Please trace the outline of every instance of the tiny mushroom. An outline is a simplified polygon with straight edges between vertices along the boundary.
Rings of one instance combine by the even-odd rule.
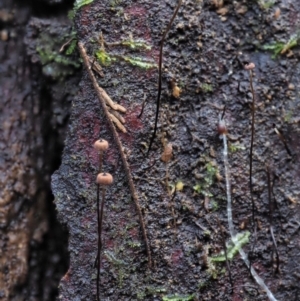
[[[102,226],[103,216],[105,197],[106,186],[111,185],[113,182],[113,178],[111,174],[107,173],[100,173],[97,175],[96,182],[98,185],[97,190],[97,200],[98,222],[98,241],[97,266],[98,264],[97,271],[97,301],[100,301],[100,288],[99,290],[100,282],[100,276],[101,260],[102,240],[101,235],[102,237]],[[99,197],[100,185],[102,185],[102,199],[101,208],[100,206]],[[102,152],[103,148],[103,144],[101,143],[97,144],[98,140],[95,144],[98,146],[100,145],[101,149],[100,152]],[[106,144],[104,144],[104,150],[108,148],[108,144],[105,140]]]
[[[107,141],[103,139],[98,139],[94,144],[94,150],[95,148],[98,152],[99,156],[99,168],[98,172],[101,173],[102,171],[103,152],[107,150],[109,146],[108,142]]]
[[[106,151],[108,149],[109,145],[107,141],[103,139],[101,139],[97,140],[94,144],[94,148],[99,151]]]
[[[253,70],[255,68],[255,64],[252,62],[248,63],[247,62],[244,66],[245,69],[248,70]]]
[[[227,132],[227,128],[224,120],[220,120],[217,127],[218,133],[221,135],[226,135],[228,131]]]
[[[99,173],[96,180],[97,184],[107,186],[112,184],[113,182],[113,178],[111,174],[107,173]]]

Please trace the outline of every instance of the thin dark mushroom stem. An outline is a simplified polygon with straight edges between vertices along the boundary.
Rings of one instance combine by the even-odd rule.
[[[254,143],[255,121],[255,93],[253,85],[253,71],[252,71],[255,67],[254,63],[245,63],[245,69],[249,71],[249,75],[250,87],[252,96],[251,111],[251,139],[250,144],[249,165],[249,183],[251,204],[252,218],[251,217],[252,223],[252,227],[254,234],[254,241],[250,251],[253,255],[256,244],[257,238],[257,229],[255,219],[255,206],[253,194],[253,183],[252,179],[253,169],[253,149]],[[252,258],[250,255],[249,257],[249,271],[251,275],[251,273]]]
[[[101,300],[100,295],[100,276],[101,260],[102,240],[102,228],[103,214],[105,195],[105,189],[103,189],[102,194],[101,210],[100,207],[100,200],[99,202],[100,196],[100,186],[101,185],[97,184],[97,210],[98,230],[98,243],[97,262],[97,301],[99,301]]]
[[[164,42],[167,35],[178,12],[180,7],[182,3],[182,0],[179,0],[177,6],[169,23],[165,31],[161,40],[160,46],[159,59],[159,71],[158,86],[158,90],[156,106],[155,124],[153,133],[150,141],[149,146],[147,153],[147,157],[150,151],[154,140],[156,136],[158,119],[160,105],[160,101],[162,86],[162,68],[163,50]]]
[[[102,234],[103,214],[104,210],[105,194],[105,188],[103,188],[102,191],[102,197],[101,208],[99,208],[99,202],[98,200],[97,204],[97,208],[98,214],[97,213],[98,219],[98,256],[97,254],[98,259],[97,278],[97,301],[100,301],[100,278],[101,258],[101,253],[103,244],[102,243]],[[97,199],[99,200],[100,188],[100,186],[98,183],[97,194]]]
[[[101,258],[101,253],[103,245],[102,238],[102,227],[103,221],[104,207],[105,197],[106,187],[107,185],[111,185],[113,182],[113,177],[108,173],[99,173],[97,176],[97,210],[98,232],[98,241],[97,262],[97,301],[101,301],[100,294],[100,286],[101,282],[100,280]],[[100,201],[99,203],[100,195],[100,188],[101,190],[100,184],[102,187],[102,197],[101,208],[100,205]]]
[[[276,270],[275,270],[278,274],[279,270],[279,255],[277,245],[274,234],[273,227],[273,220],[274,204],[272,198],[271,176],[270,173],[270,167],[268,164],[266,168],[267,175],[268,191],[269,209],[269,227],[272,240],[275,251],[276,257]]]
[[[99,153],[99,168],[98,173],[101,173],[102,171],[103,157],[103,153],[101,150]]]
[[[252,224],[254,231],[254,235],[255,241],[256,243],[256,236],[255,213],[255,205],[253,195],[253,183],[252,179],[253,169],[253,147],[254,143],[255,123],[255,93],[253,85],[253,73],[251,69],[249,71],[250,83],[250,87],[252,95],[251,116],[251,135],[250,150],[250,154],[249,171],[250,169],[249,175],[250,195],[251,200],[252,212]]]
[[[222,112],[221,119],[219,120],[223,120],[225,115],[226,110],[226,106],[225,104]]]
[[[101,261],[102,241],[102,230],[103,212],[104,208],[105,192],[103,187],[103,191],[101,207],[101,210],[100,207],[100,184],[97,184],[97,211],[98,231],[98,242],[97,255],[95,264],[97,268],[97,301],[101,301],[100,294],[100,275]],[[99,153],[99,168],[98,173],[101,173],[102,171],[103,152],[101,150]]]

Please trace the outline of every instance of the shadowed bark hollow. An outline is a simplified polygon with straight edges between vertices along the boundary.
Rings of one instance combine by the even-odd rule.
[[[67,233],[57,221],[50,186],[50,175],[59,167],[69,104],[68,97],[64,94],[65,86],[43,75],[39,57],[37,55],[36,35],[31,36],[32,30],[39,23],[36,19],[30,20],[36,14],[28,2],[0,1],[0,59],[1,63],[0,88],[0,122],[1,126],[0,143],[0,290],[0,300],[53,300],[57,294],[57,289],[59,280],[65,272],[68,264],[68,256],[66,248],[67,238]],[[48,27],[40,23],[40,27],[46,32]]]

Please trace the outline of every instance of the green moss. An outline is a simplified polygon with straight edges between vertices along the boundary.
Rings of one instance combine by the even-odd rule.
[[[111,8],[115,8],[113,7],[120,5],[122,2],[122,0],[110,0],[109,4]]]
[[[118,285],[121,289],[123,286],[123,281],[125,276],[125,272],[123,268],[120,268],[118,271]]]
[[[291,110],[287,112],[284,116],[284,121],[288,123],[290,122],[293,116],[293,111]]]
[[[129,247],[133,248],[137,248],[141,246],[141,243],[137,241],[128,241],[128,243]]]
[[[128,47],[133,50],[140,49],[151,50],[151,46],[144,42],[145,41],[131,40],[126,40],[120,43],[124,46],[128,46]]]
[[[279,54],[283,54],[285,53],[292,48],[296,46],[297,46],[299,37],[296,35],[294,35],[290,37],[290,39],[286,43],[280,41],[272,44],[268,44],[261,47],[265,50],[271,50],[273,53],[272,58],[276,58]]]
[[[75,17],[76,11],[73,9],[72,9],[68,11],[68,19],[72,21],[73,21],[74,17]]]
[[[124,61],[132,65],[140,68],[145,69],[157,68],[156,64],[146,60],[144,58],[138,57],[127,56],[119,54],[115,54],[110,52],[106,52],[103,45],[100,50],[96,51],[95,55],[101,65],[108,66],[117,61],[117,60]],[[151,46],[141,40],[134,40],[130,34],[129,39],[125,40],[118,41],[110,43],[106,43],[109,47],[120,46],[124,46],[128,47],[133,50],[143,49],[150,50]]]
[[[134,66],[139,67],[143,69],[150,69],[157,68],[157,65],[146,61],[138,57],[127,57],[125,56],[121,58],[125,61],[133,65]]]
[[[218,171],[216,167],[212,162],[208,162],[206,165],[207,176],[206,176],[204,180],[205,180],[206,184],[210,186],[212,185],[214,179],[217,172]]]
[[[218,271],[216,266],[208,257],[207,264],[207,269],[208,267],[207,271],[209,275],[212,279],[217,279],[218,277]]]
[[[81,65],[79,54],[76,50],[76,31],[72,29],[72,25],[60,27],[57,24],[51,25],[42,21],[38,33],[30,47],[31,51],[38,57],[41,64],[44,75],[48,76],[55,80],[64,80],[68,76],[74,74]],[[67,45],[63,49],[64,51],[59,52],[63,45]]]
[[[196,193],[200,194],[201,190],[201,186],[199,183],[193,186],[193,189]]]
[[[258,2],[259,6],[263,9],[268,9],[274,6],[275,2],[275,0],[258,0]]]
[[[203,92],[207,93],[208,92],[212,92],[213,90],[213,88],[211,84],[203,83],[202,82],[201,88]]]
[[[280,54],[284,47],[285,43],[281,42],[277,42],[272,44],[267,44],[262,47],[265,50],[271,50],[273,53],[272,58],[276,58],[277,55]]]
[[[245,147],[239,144],[231,144],[230,142],[229,147],[229,151],[232,153],[237,152],[239,150],[245,150]]]
[[[70,43],[67,48],[65,52],[67,56],[68,55],[69,56],[73,54],[76,49],[77,45],[77,40],[75,37]]]
[[[101,65],[104,66],[109,66],[112,62],[116,61],[116,58],[115,58],[111,56],[104,50],[101,49],[95,53],[96,57]]]
[[[219,205],[217,201],[213,200],[211,203],[212,209],[213,212],[218,210],[219,209]]]
[[[196,184],[193,188],[196,193],[200,193],[205,196],[210,197],[214,196],[209,192],[210,188],[214,182],[216,174],[217,174],[218,170],[214,163],[209,161],[205,166],[205,173],[202,182]]]
[[[211,236],[211,231],[207,229],[203,232],[203,233],[205,237],[210,238]]]
[[[74,6],[75,9],[78,9],[85,5],[87,5],[93,2],[95,0],[76,0]]]
[[[129,265],[128,264],[122,260],[118,259],[114,253],[108,250],[107,249],[104,253],[107,259],[112,265],[112,269],[115,273],[116,276],[118,280],[118,285],[119,287],[123,287],[123,281],[125,277],[126,273],[125,272],[125,266]],[[117,253],[121,250],[119,248],[116,253]]]
[[[144,300],[147,295],[145,292],[146,291],[138,291],[136,296],[137,298],[137,300]]]
[[[199,282],[198,284],[198,288],[200,291],[206,288],[210,283],[209,279],[205,279],[205,280]]]
[[[109,262],[111,262],[113,265],[118,266],[123,266],[127,264],[123,261],[116,258],[116,257],[111,251],[107,250],[105,251],[104,252],[104,253]]]
[[[148,69],[155,68],[158,66],[157,65],[144,60],[142,58],[136,57],[132,57],[117,55],[110,54],[108,53],[104,50],[100,49],[95,53],[98,60],[100,64],[104,66],[108,66],[115,62],[119,59],[129,63],[134,66],[139,67],[143,69]]]
[[[250,233],[251,232],[247,231],[243,233],[238,233],[234,238],[235,243],[231,242],[227,244],[226,243],[227,252],[227,256],[228,260],[232,260],[233,258],[245,244],[249,242]],[[209,261],[212,262],[222,262],[226,261],[226,259],[224,251],[222,251],[219,255],[211,257],[209,257]]]
[[[116,13],[117,18],[118,17],[122,17],[124,15],[124,11],[123,7],[120,7],[115,9]]]
[[[182,295],[174,294],[176,295],[171,295],[163,296],[162,299],[164,301],[190,301],[194,300],[194,294],[190,295]]]
[[[49,35],[46,33],[42,33],[40,37],[37,40],[37,45],[36,50],[39,56],[41,64],[43,65],[43,73],[47,76],[51,77],[56,80],[63,80],[67,76],[73,74],[76,69],[80,68],[81,64],[78,56],[72,55],[75,50],[76,44],[75,40],[75,45],[71,45],[68,51],[68,55],[60,53],[57,50],[63,43],[64,40],[70,39],[70,36],[64,37],[57,37],[57,39],[53,36]]]
[[[166,289],[162,287],[158,287],[148,286],[141,289],[137,292],[137,299],[140,300],[145,300],[146,296],[159,294],[166,293]]]

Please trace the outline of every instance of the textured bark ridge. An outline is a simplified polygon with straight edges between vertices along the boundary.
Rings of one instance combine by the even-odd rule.
[[[159,42],[177,3],[173,1],[95,1],[79,8],[75,18],[78,41],[90,59],[84,62],[85,68],[78,92],[74,99],[69,129],[61,167],[52,177],[52,185],[59,218],[69,229],[70,268],[60,283],[60,300],[96,300],[96,263],[97,245],[96,178],[99,162],[93,143],[100,138],[106,139],[111,146],[104,156],[103,170],[113,175],[115,183],[106,190],[103,232],[104,241],[101,268],[101,295],[103,300],[239,300],[252,298],[267,300],[265,293],[258,290],[242,260],[236,255],[230,263],[233,286],[231,290],[224,262],[214,262],[210,259],[220,254],[225,244],[218,229],[217,219],[227,228],[226,189],[222,151],[222,142],[217,135],[216,126],[226,104],[225,118],[228,129],[229,151],[228,157],[231,179],[233,222],[236,232],[251,231],[251,201],[249,195],[249,159],[251,108],[251,93],[248,74],[243,68],[243,62],[253,61],[256,66],[253,79],[257,95],[255,137],[253,152],[253,192],[258,230],[257,240],[250,260],[259,275],[267,284],[278,300],[297,296],[296,278],[300,269],[297,261],[299,256],[295,247],[286,245],[299,240],[298,226],[289,221],[299,219],[299,204],[294,199],[299,197],[299,132],[295,124],[298,118],[290,111],[299,112],[299,101],[295,87],[300,83],[290,74],[297,59],[294,54],[275,62],[268,53],[262,51],[263,45],[272,42],[270,11],[256,4],[236,3],[224,5],[223,1],[185,1],[166,40],[163,62],[162,102],[159,119],[158,134],[149,157],[145,156],[154,125],[158,73],[157,69]],[[97,92],[91,72],[110,98],[127,110],[112,118],[99,103],[104,92]],[[268,211],[268,185],[265,174],[265,162],[273,167],[275,178],[273,194],[280,206],[280,213]],[[273,217],[273,227],[282,264],[280,275],[273,273],[272,245],[268,230],[270,213]],[[149,257],[145,236],[141,228],[141,219],[132,195],[131,185],[123,157],[127,161],[140,206],[152,257],[152,268],[148,269]],[[293,142],[286,138],[294,152],[290,159],[284,146],[273,131],[274,122],[285,134],[289,128]],[[254,241],[252,232],[243,242],[239,242],[248,254]],[[164,148],[171,145],[171,161],[161,160]],[[143,115],[139,117],[144,99],[146,103]],[[89,67],[98,70],[98,64],[102,66],[101,72],[91,71]],[[239,54],[239,50],[245,50],[248,57]],[[288,19],[283,19],[287,26],[292,26]],[[258,26],[263,26],[264,31],[257,30]]]
[[[13,1],[0,1],[0,28],[1,32],[0,49],[0,64],[1,68],[0,85],[0,123],[1,127],[0,142],[0,294],[1,300],[36,300],[41,297],[45,300],[52,300],[57,290],[58,280],[65,271],[67,254],[63,252],[61,246],[65,243],[64,238],[66,234],[55,220],[54,215],[53,200],[50,189],[50,176],[57,167],[56,161],[59,156],[59,139],[64,139],[61,135],[63,131],[63,125],[68,114],[68,107],[62,98],[67,99],[63,92],[66,88],[56,82],[42,76],[40,70],[40,60],[36,50],[39,45],[38,34],[33,34],[34,28],[41,32],[47,33],[52,38],[50,31],[61,27],[57,20],[50,22],[44,22],[35,18],[30,21],[32,13],[30,6],[25,3],[20,4]],[[55,107],[55,117],[51,110]]]
[[[22,38],[18,41],[12,40],[0,43],[1,62],[0,97],[2,103],[0,118],[1,130],[0,141],[1,153],[0,202],[0,297],[10,301],[15,294],[16,287],[24,283],[28,274],[28,259],[30,247],[30,242],[41,242],[42,238],[48,227],[45,210],[46,204],[46,193],[41,190],[43,184],[38,179],[36,165],[31,156],[42,144],[42,139],[33,136],[42,129],[40,129],[41,122],[37,116],[32,114],[31,108],[38,105],[38,99],[30,98],[31,89],[30,72],[29,66],[21,63],[22,52],[24,48]],[[18,25],[24,26],[28,15],[28,11],[17,11],[16,16],[8,10],[1,10],[1,21],[11,22],[16,18],[20,17],[24,21],[16,21]],[[19,31],[20,36],[24,32]]]

